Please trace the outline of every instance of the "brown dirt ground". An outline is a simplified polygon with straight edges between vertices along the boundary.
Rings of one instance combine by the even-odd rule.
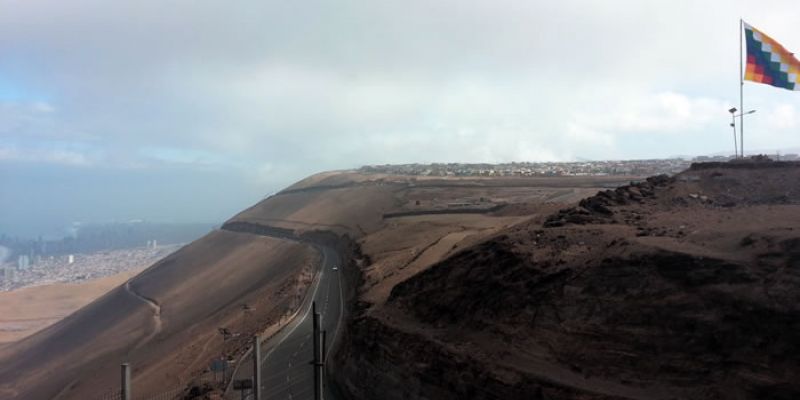
[[[8,345],[53,324],[123,283],[145,268],[140,268],[114,275],[76,284],[63,283],[30,287],[12,291],[0,293],[0,342]]]
[[[447,258],[394,286],[384,304],[367,308],[353,321],[351,338],[342,357],[347,378],[342,383],[359,399],[389,393],[385,398],[624,399],[792,399],[800,397],[799,334],[800,292],[800,167],[760,169],[756,166],[749,170],[720,168],[687,171],[674,179],[655,179],[652,184],[636,185],[581,201],[579,206],[552,215],[544,222],[532,219],[515,224],[474,245],[450,254]]]

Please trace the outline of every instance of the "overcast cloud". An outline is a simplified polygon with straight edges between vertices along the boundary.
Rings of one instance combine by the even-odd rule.
[[[0,233],[33,232],[32,220],[46,219],[56,225],[65,221],[140,218],[182,221],[217,221],[312,172],[378,163],[544,161],[584,159],[627,159],[715,153],[732,149],[726,109],[738,102],[738,20],[740,16],[792,49],[800,48],[800,12],[792,1],[418,1],[72,1],[0,0]],[[746,107],[759,109],[747,122],[746,145],[752,149],[800,148],[799,93],[746,83]]]

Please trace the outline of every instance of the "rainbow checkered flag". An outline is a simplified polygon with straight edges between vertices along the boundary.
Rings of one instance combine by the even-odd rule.
[[[744,80],[766,84],[790,90],[800,90],[800,62],[794,56],[775,40],[748,24],[744,23],[745,40],[747,49],[746,68],[744,76]]]

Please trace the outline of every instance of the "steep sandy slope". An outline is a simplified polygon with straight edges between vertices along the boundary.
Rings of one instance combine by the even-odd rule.
[[[133,365],[134,386],[138,397],[184,386],[216,356],[236,351],[244,345],[231,340],[224,345],[216,329],[222,326],[246,336],[272,323],[293,306],[293,298],[300,296],[310,280],[311,267],[317,256],[309,247],[295,243],[233,232],[215,231],[178,251],[69,317],[9,348],[4,348],[0,354],[0,399],[49,399],[61,392],[61,399],[91,399],[110,388],[118,387],[120,363],[127,361]],[[241,307],[245,302],[256,310],[244,322]]]
[[[321,187],[310,190],[282,193],[271,197],[236,215],[228,222],[248,222],[294,230],[299,232],[321,230],[356,236],[361,236],[367,232],[379,229],[383,214],[397,206],[395,192],[399,187],[371,185],[330,188]]]
[[[491,399],[790,399],[800,397],[800,264],[800,168],[790,164],[754,164],[747,167],[699,166],[674,178],[661,177],[594,196],[545,220],[518,224],[474,246],[462,250],[395,286],[385,304],[366,308],[355,319],[340,358],[344,368],[342,386],[356,398]]]

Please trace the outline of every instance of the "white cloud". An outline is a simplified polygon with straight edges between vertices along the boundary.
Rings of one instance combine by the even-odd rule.
[[[31,108],[35,111],[41,113],[51,113],[56,111],[55,107],[47,102],[45,101],[37,101],[33,103]]]
[[[87,155],[79,152],[67,150],[26,149],[0,145],[0,162],[4,161],[9,162],[18,162],[41,163],[69,166],[90,166],[94,164]]]
[[[795,128],[797,125],[797,117],[795,107],[790,104],[779,104],[768,113],[767,120],[767,126],[774,129],[782,130]]]
[[[746,14],[752,23],[768,25],[777,36],[793,25],[784,14],[743,2],[597,2],[567,1],[556,3],[500,1],[489,5],[480,1],[410,2],[405,4],[344,2],[335,7],[325,3],[245,2],[234,7],[208,2],[158,4],[125,2],[112,7],[100,1],[83,0],[68,6],[56,1],[37,4],[20,3],[0,17],[3,58],[19,61],[0,66],[8,77],[53,94],[53,101],[36,107],[40,113],[23,128],[6,129],[9,135],[32,134],[54,137],[83,137],[135,158],[142,148],[189,148],[209,155],[189,158],[246,160],[241,164],[312,162],[320,169],[350,166],[381,156],[407,162],[444,156],[504,159],[537,156],[559,158],[588,155],[601,159],[606,153],[624,157],[648,156],[650,147],[618,149],[624,135],[635,132],[660,134],[701,133],[726,117],[717,114],[736,93],[726,77],[738,72],[735,20]],[[525,138],[513,150],[503,145]]]
[[[575,113],[573,125],[591,127],[585,129],[592,129],[602,131],[611,136],[628,133],[659,133],[684,134],[695,131],[700,131],[708,127],[709,122],[718,123],[724,118],[728,105],[725,101],[702,97],[690,97],[686,95],[670,91],[658,93],[626,93],[624,97],[611,101],[611,106],[605,104],[602,110]]]
[[[175,164],[191,164],[197,166],[239,166],[241,163],[235,160],[223,157],[218,154],[209,151],[190,148],[156,147],[145,147],[140,149],[140,153],[144,160],[156,160],[160,162]]]
[[[602,129],[598,129],[590,127],[591,123],[585,124],[574,122],[567,122],[567,136],[570,140],[570,142],[578,142],[595,146],[600,146],[607,151],[612,149],[615,143],[615,136],[611,133],[609,133],[610,128],[606,127]]]

